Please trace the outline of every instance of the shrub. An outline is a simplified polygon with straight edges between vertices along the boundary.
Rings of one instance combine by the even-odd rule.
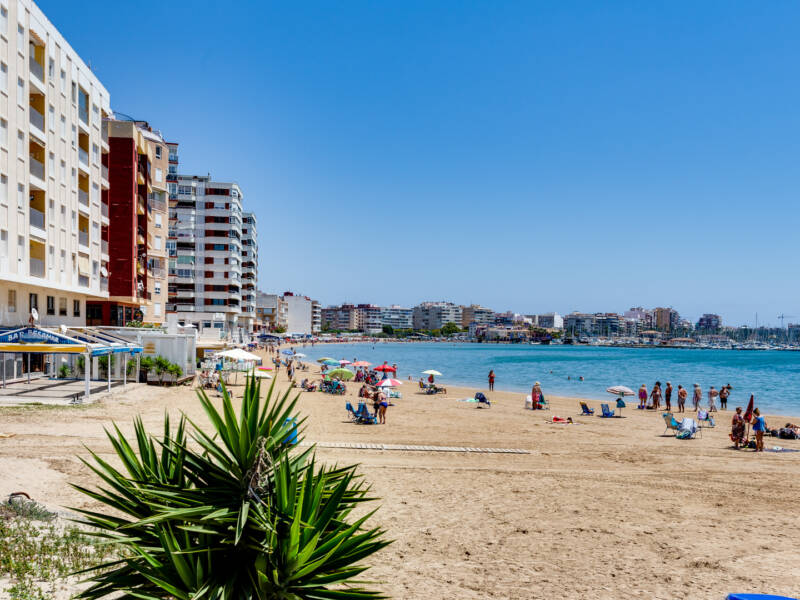
[[[66,364],[62,364],[59,369],[58,372],[58,377],[64,379],[69,377],[71,373],[71,371],[70,367]]]
[[[116,425],[107,434],[123,467],[119,470],[93,452],[94,463],[86,463],[105,484],[98,490],[74,487],[106,507],[107,511],[80,510],[87,524],[99,529],[98,537],[122,546],[127,559],[98,566],[79,598],[102,598],[114,595],[151,599],[194,598],[252,600],[373,599],[386,597],[356,580],[368,567],[360,563],[387,544],[380,529],[364,526],[373,513],[353,519],[352,510],[369,499],[367,487],[357,478],[356,467],[318,466],[310,449],[295,449],[285,443],[293,425],[287,424],[298,398],[289,402],[289,391],[278,397],[272,385],[262,401],[259,380],[248,377],[238,417],[225,386],[219,411],[201,389],[197,394],[212,426],[208,433],[183,416],[174,431],[165,415],[163,435],[157,440],[148,434],[140,418],[134,421],[135,438],[130,442]]]

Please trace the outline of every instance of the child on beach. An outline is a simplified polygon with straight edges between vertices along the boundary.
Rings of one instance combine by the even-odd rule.
[[[767,429],[767,425],[764,417],[760,415],[760,410],[756,407],[753,412],[754,417],[753,428],[756,438],[756,452],[763,452],[764,447],[763,438],[764,433]]]

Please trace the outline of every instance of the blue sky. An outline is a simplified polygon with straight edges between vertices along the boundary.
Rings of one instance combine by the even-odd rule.
[[[428,299],[444,299],[524,312],[623,311],[631,306],[672,306],[693,320],[704,312],[719,312],[728,323],[776,323],[779,312],[800,316],[797,249],[800,125],[800,82],[797,77],[799,3],[791,2],[393,2],[81,2],[42,0],[38,4],[109,88],[114,110],[147,120],[181,145],[182,171],[238,181],[259,220],[261,289],[305,293],[327,304],[345,301],[412,304]]]

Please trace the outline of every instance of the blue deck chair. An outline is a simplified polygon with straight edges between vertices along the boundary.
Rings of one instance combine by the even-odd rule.
[[[609,405],[605,403],[601,404],[601,406],[602,411],[601,418],[610,418],[615,416],[614,411],[610,410]]]
[[[727,596],[727,600],[800,600],[800,599],[774,595],[756,594],[749,594],[730,594]]]
[[[369,411],[367,408],[366,403],[360,401],[357,413],[356,411],[357,422],[361,424],[373,424],[377,423],[377,418],[369,413]]]
[[[347,403],[346,401],[346,409],[348,414],[348,418],[352,421],[354,422],[358,420],[358,416],[356,412],[353,408],[352,404],[348,401]]]
[[[662,435],[666,434],[669,430],[673,431],[673,435],[676,435],[680,428],[680,424],[674,417],[671,413],[666,412],[662,414],[666,427],[664,432]]]
[[[582,410],[581,415],[585,415],[590,416],[594,415],[594,409],[588,407],[588,404],[585,402],[580,402],[581,412]]]

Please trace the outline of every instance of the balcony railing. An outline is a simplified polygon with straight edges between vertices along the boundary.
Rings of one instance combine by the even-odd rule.
[[[86,231],[79,231],[79,244],[83,246],[88,247],[89,245],[89,233]]]
[[[155,267],[153,268],[152,269],[152,276],[158,278],[163,278],[165,275],[165,271],[163,268]]]
[[[83,148],[79,148],[78,152],[79,156],[79,160],[81,164],[82,164],[88,168],[89,164],[89,156],[87,151],[82,149]]]
[[[30,111],[29,116],[30,124],[37,128],[44,133],[45,130],[45,120],[44,115],[32,106],[30,106]]]
[[[80,105],[79,110],[79,117],[82,122],[88,126],[89,124],[89,117],[88,108]]]
[[[159,199],[152,199],[150,202],[151,207],[153,210],[162,211],[166,210],[166,204],[163,200]]]
[[[30,56],[29,61],[30,70],[31,74],[35,76],[40,82],[44,83],[44,71],[43,66],[38,63],[35,59],[34,56]]]
[[[45,168],[43,163],[36,159],[32,155],[29,158],[29,166],[30,174],[42,180],[46,179],[45,178]]]
[[[108,255],[109,248],[109,244],[107,240],[102,240],[101,243],[101,253],[104,254]]]
[[[44,213],[38,210],[33,208],[29,208],[30,225],[38,228],[44,230],[45,228],[45,217]]]
[[[104,217],[108,218],[109,216],[109,209],[108,204],[104,203],[101,203],[101,215]]]
[[[29,258],[29,272],[31,276],[40,277],[45,277],[45,264],[43,260],[38,259],[34,258]]]
[[[79,189],[78,194],[79,202],[83,205],[87,207],[89,207],[89,195],[88,193],[84,191]]]
[[[103,165],[101,167],[101,172],[103,179],[108,180],[109,172],[109,170],[107,166]]]

